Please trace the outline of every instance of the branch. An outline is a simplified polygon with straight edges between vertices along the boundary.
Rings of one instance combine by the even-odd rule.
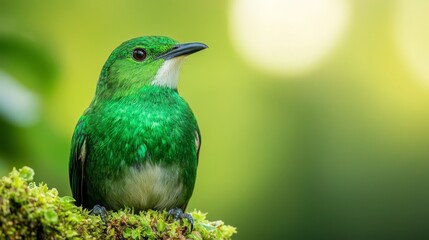
[[[56,188],[49,189],[45,183],[37,184],[33,182],[34,171],[28,166],[18,170],[14,168],[11,173],[0,180],[0,239],[230,239],[236,232],[235,228],[225,224],[221,221],[206,221],[206,214],[196,210],[190,213],[195,220],[193,232],[189,232],[190,226],[187,221],[180,222],[178,221],[166,220],[167,211],[157,211],[151,210],[134,214],[130,208],[111,213],[110,210],[105,224],[98,216],[91,215],[88,210],[83,209],[74,205],[74,199],[69,196],[59,197]]]

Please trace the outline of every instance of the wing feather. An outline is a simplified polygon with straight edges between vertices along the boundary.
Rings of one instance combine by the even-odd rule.
[[[201,146],[201,135],[199,130],[197,130],[199,129],[195,130],[195,145],[197,156],[197,165],[199,161],[199,154]]]
[[[87,156],[88,152],[86,131],[86,120],[84,115],[79,120],[74,132],[72,140],[71,151],[69,165],[69,179],[72,191],[73,197],[76,199],[76,206],[85,205],[86,194],[85,177],[85,163]]]

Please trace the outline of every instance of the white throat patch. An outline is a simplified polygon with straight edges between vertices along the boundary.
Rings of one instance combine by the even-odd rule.
[[[173,89],[177,89],[178,80],[180,68],[183,62],[184,58],[183,56],[181,57],[177,57],[170,59],[166,60],[158,71],[153,81],[152,80],[152,85],[163,86],[168,87]]]

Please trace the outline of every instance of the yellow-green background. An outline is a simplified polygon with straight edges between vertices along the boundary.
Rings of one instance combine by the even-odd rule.
[[[123,41],[140,35],[166,35],[183,42],[198,41],[206,43],[210,48],[189,58],[180,76],[179,92],[190,104],[199,122],[203,140],[196,187],[189,206],[209,213],[209,219],[220,219],[239,228],[236,239],[380,239],[393,238],[412,239],[427,233],[429,210],[429,89],[407,66],[396,46],[393,32],[398,1],[349,1],[351,14],[344,36],[319,65],[299,74],[272,74],[251,65],[236,51],[231,34],[230,1],[201,1],[193,0],[171,1],[10,1],[0,0],[0,69],[41,97],[40,119],[30,126],[18,126],[0,116],[0,172],[2,176],[14,167],[29,165],[36,170],[36,179],[58,189],[62,195],[69,195],[68,174],[69,143],[75,123],[92,98],[101,67],[112,50]],[[414,25],[429,29],[429,16],[423,21],[416,19]]]

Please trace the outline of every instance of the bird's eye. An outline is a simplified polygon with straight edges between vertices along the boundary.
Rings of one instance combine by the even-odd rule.
[[[134,48],[132,55],[134,59],[134,60],[138,61],[142,61],[145,60],[145,59],[147,55],[144,49],[140,48],[136,48],[135,50]]]

